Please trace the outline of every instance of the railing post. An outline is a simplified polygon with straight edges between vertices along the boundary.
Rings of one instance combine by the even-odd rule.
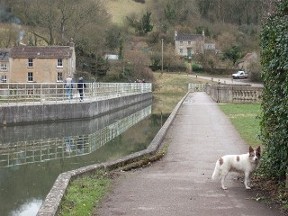
[[[18,85],[20,84],[15,85],[17,86],[16,89],[16,102],[18,103],[19,98],[18,94],[19,95]],[[25,87],[26,89],[26,86]]]
[[[45,97],[43,100],[43,95],[44,95],[42,91],[43,85],[42,87],[42,82],[40,85],[40,96],[39,94],[40,98],[40,102],[43,103],[45,99]],[[33,88],[34,88],[34,87],[33,86]]]

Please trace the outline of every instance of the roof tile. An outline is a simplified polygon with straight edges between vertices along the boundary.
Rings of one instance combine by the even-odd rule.
[[[199,40],[203,39],[203,35],[199,34],[188,34],[178,33],[175,39],[177,40],[175,41],[193,41],[197,40],[201,39]]]
[[[10,57],[15,58],[38,58],[47,59],[66,58],[70,58],[72,55],[72,48],[71,50],[69,46],[48,46],[44,47],[28,46],[17,46],[19,47],[15,47],[11,48]]]

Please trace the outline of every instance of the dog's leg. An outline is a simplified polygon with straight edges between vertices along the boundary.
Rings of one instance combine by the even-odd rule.
[[[223,190],[227,190],[227,188],[224,184],[225,179],[227,175],[227,174],[223,175],[222,174],[221,181],[221,186]]]
[[[246,189],[249,190],[251,189],[250,184],[250,172],[245,172],[244,183]]]

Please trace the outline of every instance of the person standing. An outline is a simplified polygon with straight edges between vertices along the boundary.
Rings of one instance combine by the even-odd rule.
[[[66,78],[65,82],[66,94],[69,100],[73,98],[72,92],[73,86],[73,80],[71,76],[70,75]]]
[[[80,77],[78,81],[77,87],[80,97],[80,102],[83,101],[83,97],[84,89],[86,88],[86,84],[84,82],[83,77]]]

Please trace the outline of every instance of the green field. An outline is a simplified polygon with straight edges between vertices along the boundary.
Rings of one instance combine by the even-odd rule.
[[[261,109],[260,104],[220,104],[219,106],[223,112],[227,115],[236,129],[240,134],[240,136],[244,139],[246,143],[254,147],[255,147],[261,144],[261,142],[259,138],[260,132],[260,119]]]

